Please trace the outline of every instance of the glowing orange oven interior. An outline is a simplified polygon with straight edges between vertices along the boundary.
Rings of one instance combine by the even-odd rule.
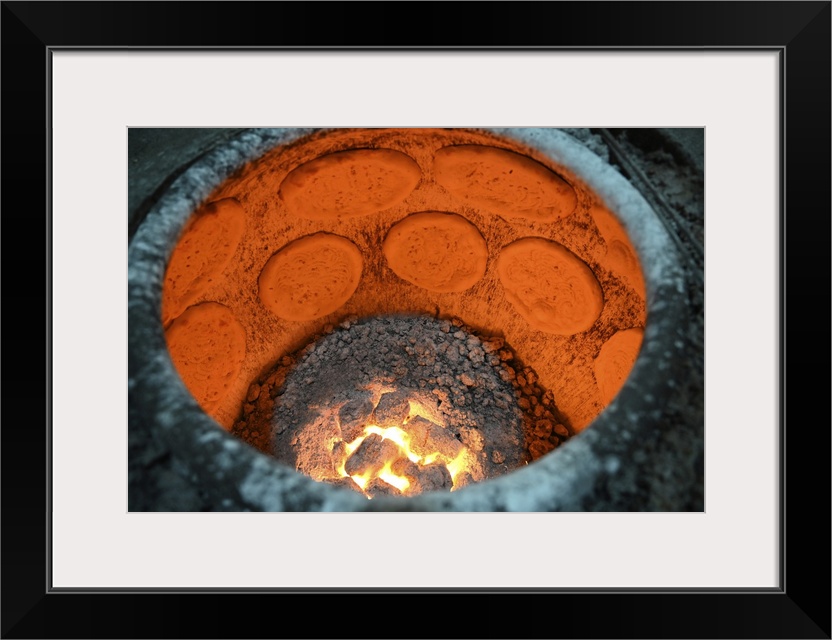
[[[320,481],[338,484],[366,495],[413,495],[426,491],[452,491],[532,463],[587,427],[619,391],[638,355],[646,319],[644,281],[636,253],[617,217],[569,169],[514,141],[481,131],[457,129],[345,129],[317,133],[272,151],[228,179],[189,220],[170,259],[164,282],[162,313],[170,355],[182,379],[200,406],[226,429],[254,447]]]

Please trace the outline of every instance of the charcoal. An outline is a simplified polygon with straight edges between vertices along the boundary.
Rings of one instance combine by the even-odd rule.
[[[383,394],[374,410],[372,419],[373,423],[383,428],[395,426],[401,426],[410,414],[410,407],[407,394],[401,390]]]
[[[342,436],[345,441],[350,442],[362,434],[364,429],[369,422],[374,408],[369,393],[357,394],[343,405],[339,411],[339,418]]]
[[[357,475],[374,474],[379,472],[387,462],[401,457],[398,445],[391,441],[387,440],[376,434],[370,434],[361,444],[348,459],[345,465],[345,470],[350,476]]]
[[[376,475],[385,462],[402,456],[389,441],[387,454],[371,453],[371,445],[381,446],[378,438],[369,439],[354,459],[346,460],[346,449],[326,447],[333,439],[328,435],[321,441],[323,457],[314,454],[308,442],[300,449],[297,440],[298,429],[334,412],[335,438],[349,443],[364,435],[366,426],[375,424],[382,428],[399,427],[409,433],[412,449],[423,457],[438,453],[437,462],[448,462],[467,448],[472,455],[468,458],[470,483],[506,473],[531,460],[530,447],[538,439],[546,442],[535,447],[555,446],[554,437],[565,439],[554,425],[562,422],[550,390],[544,393],[532,368],[518,359],[503,338],[482,336],[462,322],[419,316],[391,316],[351,321],[313,339],[314,349],[303,349],[256,381],[261,390],[250,389],[252,410],[243,409],[233,431],[238,435],[246,432],[246,441],[296,467],[306,469],[314,477],[343,470],[347,462],[352,473]],[[537,420],[550,420],[553,427],[548,437],[534,433]],[[342,363],[338,356],[347,351],[352,356]],[[456,479],[457,488],[466,484],[465,477]]]
[[[340,477],[342,478],[329,479],[325,479],[321,481],[325,483],[354,491],[359,493],[363,493],[361,489],[351,478],[347,477]]]
[[[401,496],[402,492],[395,487],[385,482],[379,478],[374,478],[367,486],[364,490],[364,493],[371,497],[386,496]]]
[[[405,478],[412,484],[416,483],[419,473],[419,466],[406,457],[402,457],[395,461],[391,466],[391,471],[397,475]]]
[[[415,482],[413,483],[414,487],[420,492],[445,490],[448,491],[453,487],[452,479],[450,473],[445,465],[440,463],[434,463],[419,468],[419,472]]]
[[[462,444],[450,433],[446,429],[427,420],[420,416],[416,416],[402,428],[411,437],[410,446],[414,453],[423,457],[433,453],[439,453],[450,460],[454,459],[462,449]]]
[[[474,452],[478,452],[482,451],[485,443],[482,433],[476,429],[468,427],[460,427],[460,436],[462,443]]]

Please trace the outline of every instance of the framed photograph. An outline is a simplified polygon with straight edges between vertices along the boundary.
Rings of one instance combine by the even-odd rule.
[[[630,638],[830,638],[829,421],[816,427],[829,376],[817,375],[828,320],[830,216],[830,2],[398,3],[410,17],[397,43],[371,26],[383,6],[362,3],[2,3],[8,335],[21,336],[26,328],[38,335],[18,344],[31,345],[46,336],[44,357],[11,351],[3,435],[3,638],[285,636],[280,619],[245,614],[233,597],[278,607],[308,596],[335,613],[358,600],[349,596],[467,595],[509,605],[508,596],[556,610],[556,619],[530,630],[506,608],[501,623],[464,613],[451,634]],[[378,157],[353,150],[404,147],[386,158],[406,197],[428,169],[437,187],[466,203],[453,213],[428,198],[387,232],[383,256],[391,274],[372,284],[421,287],[425,304],[455,294],[409,268],[396,251],[419,224],[455,236],[472,264],[498,262],[488,242],[504,243],[500,261],[521,260],[530,239],[534,244],[535,267],[551,253],[562,269],[587,262],[602,283],[626,282],[623,270],[586,244],[569,244],[581,233],[580,224],[562,233],[548,221],[515,218],[503,238],[476,213],[484,200],[453,175],[478,138],[454,138],[442,166],[429,143],[327,140],[343,153],[325,167],[310,167],[319,151],[303,154],[318,131],[485,131],[501,143],[487,148],[522,175],[533,157],[574,186],[582,176],[579,159],[597,140],[609,153],[607,168],[638,191],[638,166],[626,166],[651,137],[700,131],[703,187],[704,440],[668,437],[644,443],[645,457],[667,451],[667,487],[678,481],[671,461],[699,454],[704,492],[666,502],[636,473],[632,485],[610,484],[600,478],[624,476],[629,455],[582,458],[574,447],[575,478],[586,478],[586,494],[604,499],[577,501],[573,486],[522,481],[483,508],[483,491],[468,501],[418,496],[412,509],[346,509],[300,484],[274,490],[269,469],[238,464],[234,448],[199,429],[213,390],[162,381],[155,404],[141,404],[142,376],[154,375],[171,336],[135,321],[144,307],[170,310],[170,327],[198,304],[235,308],[230,298],[162,299],[136,285],[135,269],[160,282],[174,241],[188,217],[229,176],[257,184],[258,174],[245,172],[278,144],[298,150],[294,164],[274,165],[281,184],[280,203],[305,221],[282,236],[257,263],[260,305],[281,321],[318,321],[290,314],[291,301],[269,298],[268,274],[291,272],[301,239],[309,256],[335,255],[348,262],[361,235],[347,226],[329,228],[324,195],[315,193],[311,205],[302,190],[316,172],[335,170],[345,155],[369,171]],[[177,447],[198,441],[196,456],[236,494],[209,501],[205,477],[181,466]],[[524,316],[531,284],[502,303],[525,322],[553,330],[541,304]],[[229,220],[217,236],[231,243],[240,195],[231,188],[209,213]],[[309,636],[338,637],[353,634],[349,614],[320,616]],[[630,407],[663,402],[640,384],[622,390],[617,425]],[[642,256],[654,247],[634,213],[619,214]],[[531,449],[545,455],[558,425],[573,436],[570,420],[539,426],[539,442]],[[647,290],[672,281],[673,266],[650,260]],[[671,192],[621,198],[657,210]],[[132,482],[136,462],[157,469],[152,482]],[[509,153],[509,139],[533,151],[519,161]],[[452,280],[461,289],[476,290],[477,276]],[[677,238],[680,256],[700,241]],[[578,193],[577,203],[591,211],[592,198]],[[487,456],[488,465],[504,464],[504,454]],[[164,445],[140,439],[162,432]],[[552,132],[553,142],[540,142],[537,131]]]

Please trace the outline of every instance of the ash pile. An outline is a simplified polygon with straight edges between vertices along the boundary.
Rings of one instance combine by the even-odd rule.
[[[558,413],[553,396],[539,385],[536,372],[522,364],[501,337],[480,335],[457,319],[437,319],[425,316],[388,316],[348,320],[314,339],[298,353],[284,357],[252,387],[232,433],[312,478],[358,491],[371,498],[377,495],[414,495],[428,491],[449,491],[509,472],[544,455],[572,435]]]

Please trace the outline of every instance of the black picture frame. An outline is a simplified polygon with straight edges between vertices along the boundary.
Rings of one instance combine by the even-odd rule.
[[[438,616],[437,635],[472,637],[675,638],[830,638],[830,458],[828,341],[830,322],[830,2],[615,2],[409,3],[233,2],[2,2],[2,200],[6,237],[4,334],[17,345],[6,353],[2,443],[2,612],[2,638],[296,637],[308,603],[317,608],[307,625],[308,637],[387,637],[434,634],[417,620],[392,629],[372,612],[396,595],[422,616]],[[58,594],[51,589],[49,568],[51,384],[50,315],[50,52],[61,48],[122,49],[133,47],[208,50],[214,48],[462,48],[474,51],[495,48],[663,49],[736,50],[761,48],[779,51],[783,85],[781,99],[781,301],[781,524],[780,587],[775,589],[700,590],[442,591],[412,589],[394,593],[351,590],[245,591],[243,595],[222,589],[181,592],[91,590]],[[424,601],[442,595],[478,597],[480,602]]]

